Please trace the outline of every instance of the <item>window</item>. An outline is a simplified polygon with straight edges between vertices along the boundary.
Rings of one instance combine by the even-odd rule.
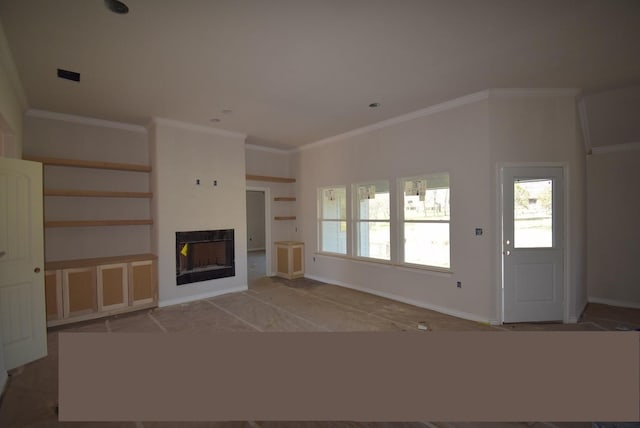
[[[403,251],[403,263],[445,268],[450,268],[450,200],[449,177],[448,172],[432,175],[403,179],[401,180],[402,198],[401,214],[403,223],[401,229],[404,244]]]
[[[347,241],[346,210],[346,187],[342,186],[334,187],[320,188],[318,196],[319,208],[318,206],[319,238],[319,250],[323,252],[346,254],[347,250],[346,245]]]
[[[390,260],[390,197],[388,180],[379,182],[367,183],[354,185],[354,219],[356,238],[356,255],[363,257]]]

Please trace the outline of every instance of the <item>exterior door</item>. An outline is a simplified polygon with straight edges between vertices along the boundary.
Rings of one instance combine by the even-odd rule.
[[[11,369],[47,355],[44,273],[42,167],[40,163],[0,157],[0,338],[3,344],[5,369]]]
[[[559,167],[511,167],[502,169],[502,204],[503,318],[503,322],[534,322],[563,320],[564,274],[564,200],[563,168]]]

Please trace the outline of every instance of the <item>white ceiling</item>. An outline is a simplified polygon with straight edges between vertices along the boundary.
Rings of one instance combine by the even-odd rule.
[[[146,125],[151,117],[162,117],[249,134],[248,142],[285,149],[299,146],[487,88],[581,88],[586,94],[640,84],[640,1],[634,0],[185,0],[125,0],[131,11],[126,16],[109,13],[102,0],[0,0],[0,17],[31,108]],[[80,84],[56,78],[57,67],[82,73]],[[367,106],[372,102],[382,103],[376,110]],[[210,123],[212,117],[221,118],[221,123]],[[234,110],[230,115],[220,111],[227,108]]]

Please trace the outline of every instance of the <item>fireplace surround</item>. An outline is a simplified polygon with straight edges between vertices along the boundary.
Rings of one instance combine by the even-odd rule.
[[[214,230],[196,231],[176,232],[176,282],[178,286],[196,282],[235,276],[234,235],[234,229],[226,229],[222,230]]]

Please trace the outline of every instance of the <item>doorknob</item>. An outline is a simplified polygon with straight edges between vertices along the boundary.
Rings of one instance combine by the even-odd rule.
[[[41,269],[38,267],[37,266],[34,270],[35,273],[39,273]]]

